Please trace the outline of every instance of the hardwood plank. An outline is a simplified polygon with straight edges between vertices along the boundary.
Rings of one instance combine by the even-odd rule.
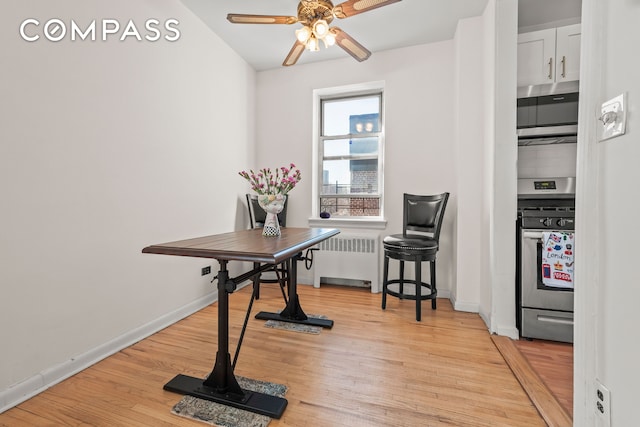
[[[492,339],[515,375],[518,379],[543,418],[549,427],[571,427],[573,424],[571,416],[565,410],[532,367],[527,360],[517,348],[512,340],[507,337],[493,335]]]
[[[439,299],[438,310],[424,309],[422,322],[415,322],[415,303],[391,299],[383,312],[380,307],[381,296],[365,289],[323,285],[321,289],[299,285],[300,302],[307,314],[323,314],[335,321],[335,326],[316,335],[266,328],[263,321],[250,319],[236,368],[237,375],[284,384],[289,388],[286,397],[289,403],[281,419],[271,421],[270,427],[311,425],[315,427],[375,426],[546,426],[544,421],[495,346],[483,322],[477,314],[453,311],[449,300]],[[178,373],[204,378],[212,369],[217,347],[217,303],[104,360],[33,398],[0,415],[0,425],[15,426],[48,425],[156,425],[199,426],[203,424],[172,415],[169,410],[182,396],[162,390],[163,385]],[[234,352],[250,295],[249,287],[230,295],[230,346]],[[278,310],[284,306],[278,286],[265,284],[261,288],[261,299],[255,302],[253,312]]]
[[[573,416],[573,345],[569,343],[565,343],[541,340],[523,340],[513,341],[517,348],[527,360],[545,384],[570,416]]]

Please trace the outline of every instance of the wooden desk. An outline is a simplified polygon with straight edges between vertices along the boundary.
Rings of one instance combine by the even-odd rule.
[[[172,242],[145,247],[141,252],[146,253],[217,259],[220,266],[217,276],[218,286],[218,348],[212,373],[204,380],[179,374],[163,387],[167,390],[193,396],[276,418],[280,418],[287,405],[286,399],[241,389],[234,375],[229,352],[229,294],[234,292],[239,284],[273,266],[289,260],[293,260],[290,273],[289,294],[289,301],[285,310],[289,311],[293,321],[300,323],[308,319],[300,307],[296,289],[297,283],[297,270],[295,266],[303,251],[340,232],[335,229],[282,228],[282,235],[278,237],[263,237],[261,229],[252,229]],[[253,262],[256,268],[235,278],[230,278],[227,266],[228,261],[246,261]]]

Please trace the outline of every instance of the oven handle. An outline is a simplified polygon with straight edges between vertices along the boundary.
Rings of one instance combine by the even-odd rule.
[[[543,322],[559,324],[565,325],[569,325],[573,326],[574,322],[572,319],[563,318],[544,315],[538,315],[537,318],[538,321]]]
[[[523,234],[523,238],[533,239],[537,239],[542,240],[543,236],[543,232],[541,231],[524,231]]]

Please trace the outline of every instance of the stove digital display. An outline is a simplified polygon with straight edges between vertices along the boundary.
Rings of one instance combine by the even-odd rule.
[[[556,188],[556,182],[554,181],[534,181],[534,186],[535,190],[555,190]]]

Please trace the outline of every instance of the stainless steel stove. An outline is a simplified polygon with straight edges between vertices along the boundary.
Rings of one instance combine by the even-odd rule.
[[[571,177],[554,178],[518,179],[517,260],[517,324],[522,337],[568,342],[573,342],[573,247],[575,212],[575,178]],[[551,251],[555,249],[561,250],[550,264],[544,251]],[[561,280],[554,282],[556,277]]]

